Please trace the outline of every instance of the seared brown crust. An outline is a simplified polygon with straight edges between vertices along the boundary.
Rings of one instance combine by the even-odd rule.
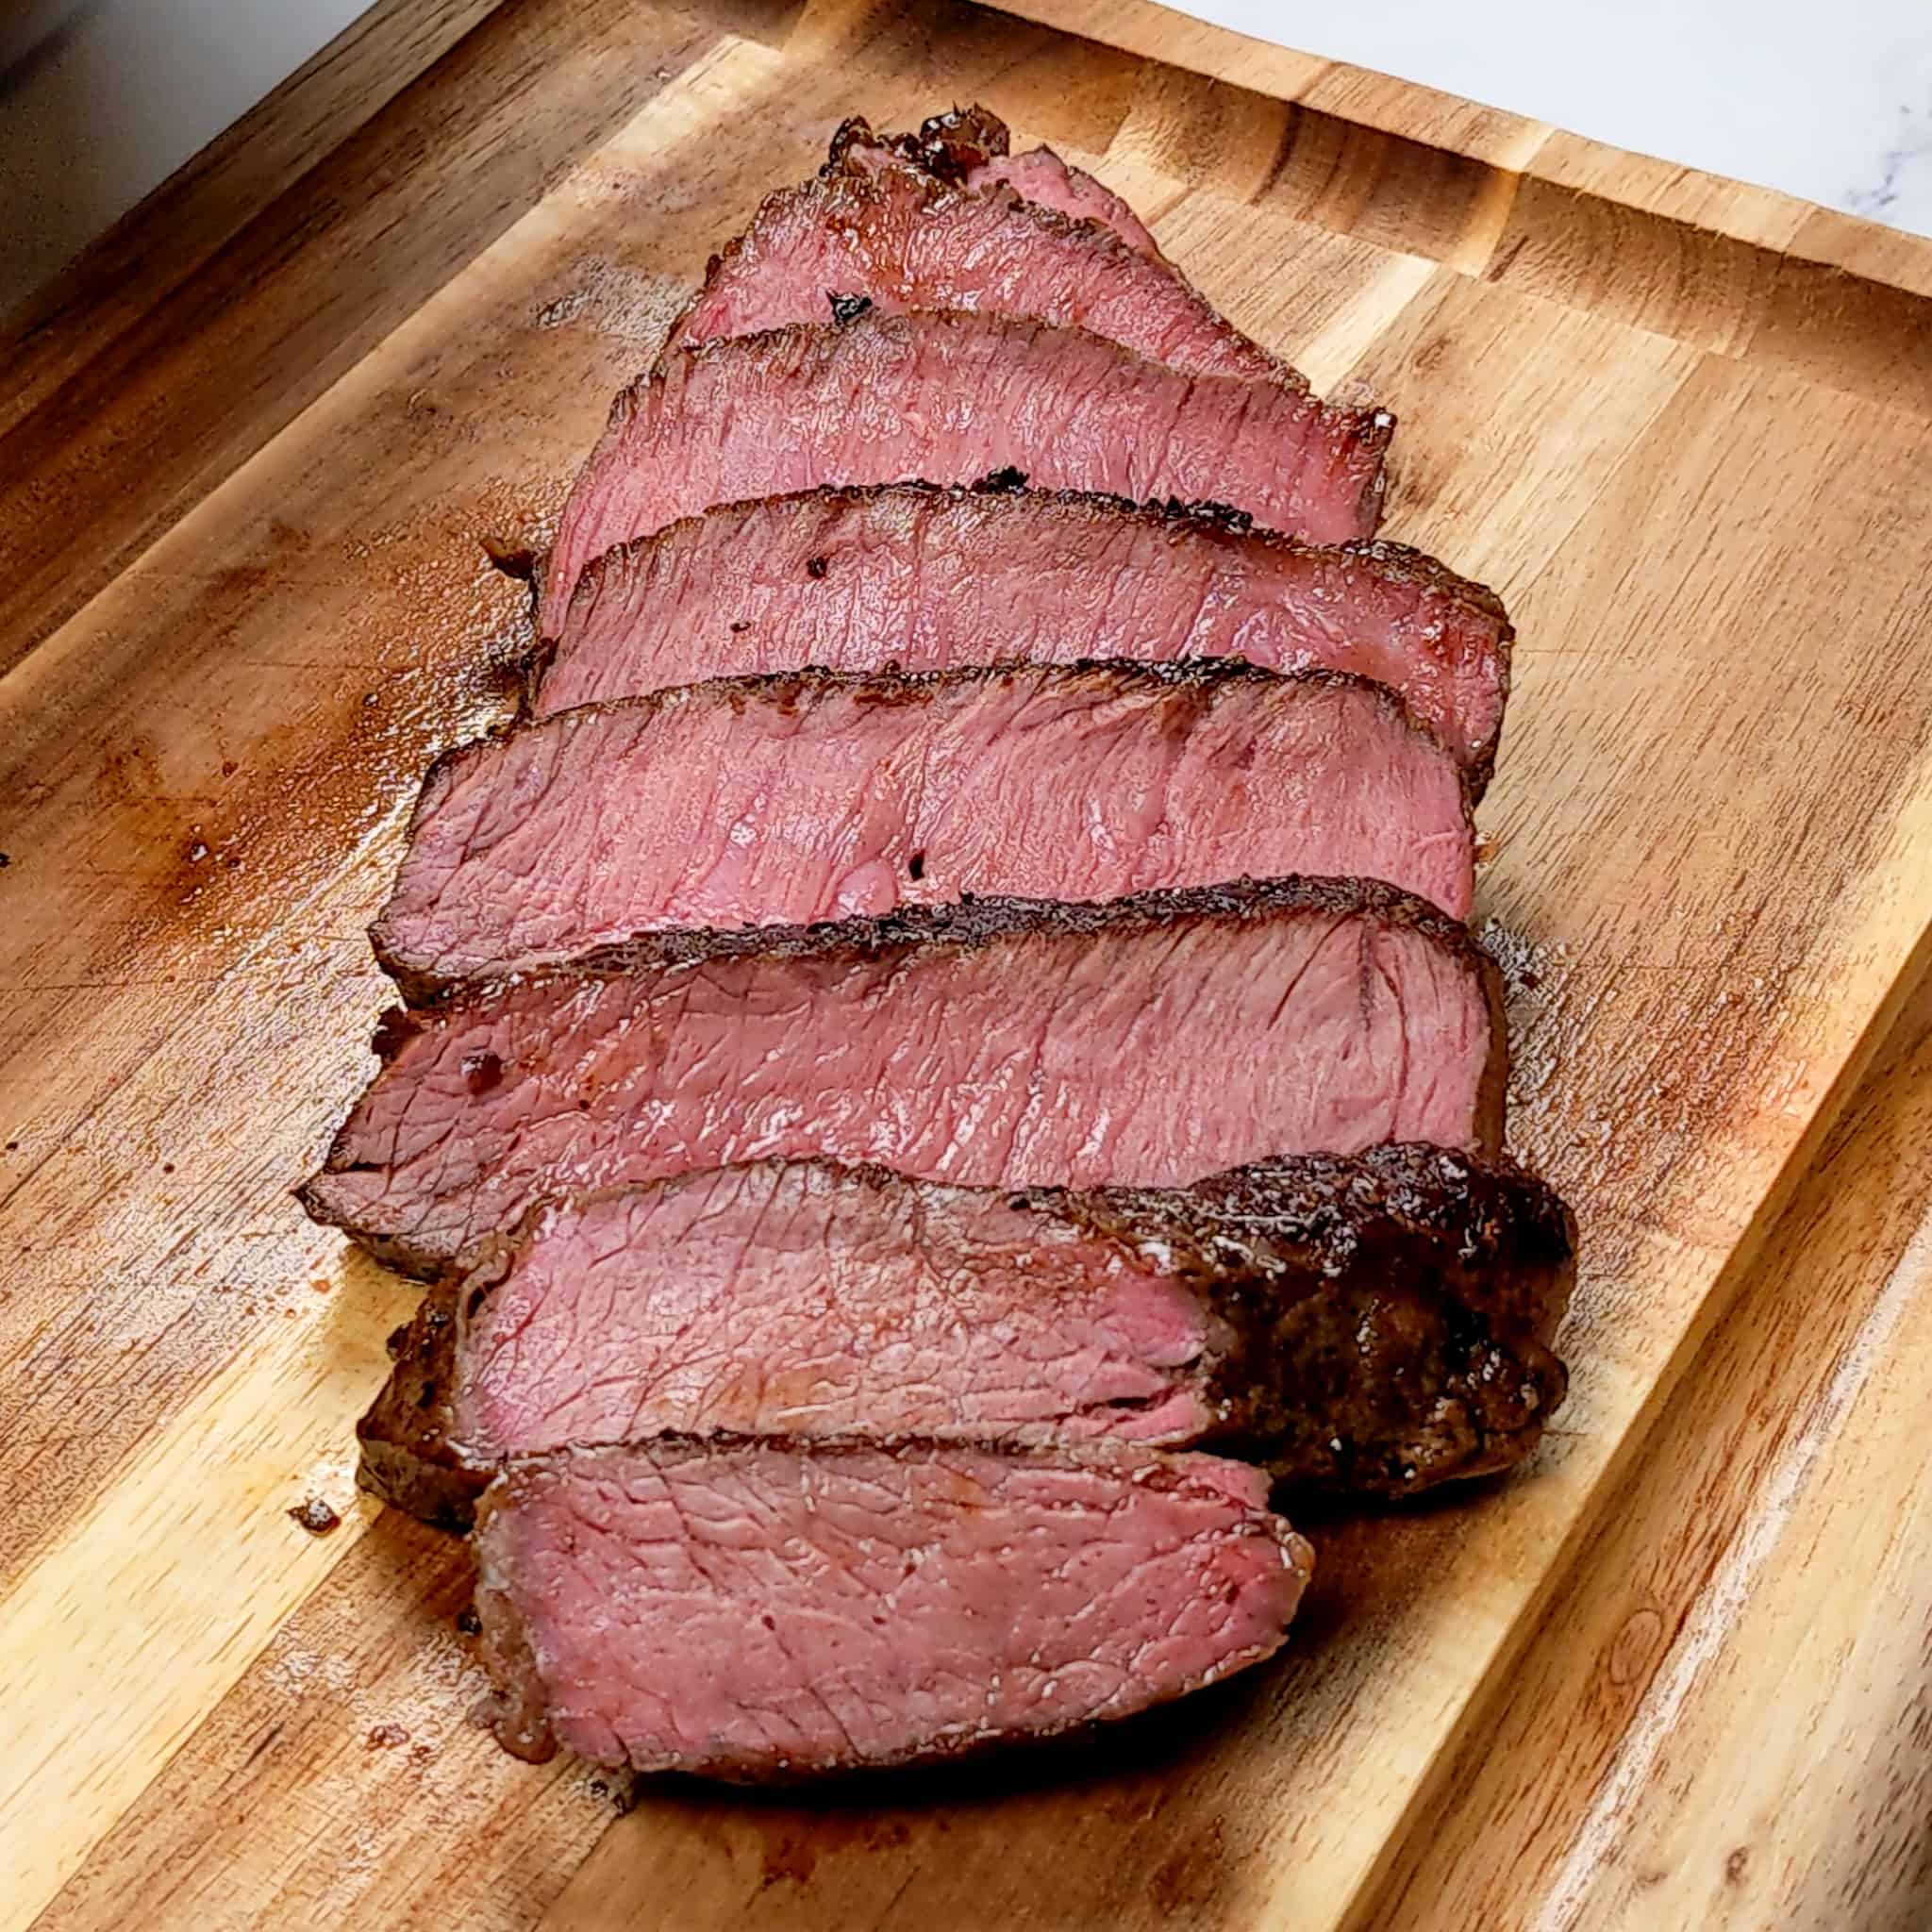
[[[429,766],[412,813],[407,842],[413,843],[436,798],[461,767],[523,731],[566,729],[569,722],[606,714],[640,717],[704,703],[791,708],[819,698],[845,695],[858,703],[880,708],[922,703],[949,691],[1024,678],[1073,698],[1102,688],[1126,694],[1167,691],[1206,700],[1229,688],[1294,684],[1316,688],[1354,688],[1420,737],[1440,745],[1436,734],[1410,714],[1398,693],[1388,687],[1353,674],[1317,668],[1284,674],[1240,659],[1200,658],[1156,662],[1138,660],[1077,660],[1059,666],[1017,659],[929,672],[842,673],[817,668],[722,678],[626,698],[588,704],[535,721],[517,720],[442,754]],[[423,972],[397,954],[390,939],[388,905],[368,930],[376,960],[412,1006],[429,1005],[456,990],[447,975]],[[1465,823],[1474,813],[1466,770],[1461,774]]]
[[[1567,1306],[1574,1273],[1574,1218],[1551,1189],[1507,1161],[1482,1164],[1440,1147],[1382,1146],[1355,1157],[1314,1156],[1253,1164],[1182,1189],[1024,1190],[1006,1196],[1015,1208],[1075,1226],[1133,1257],[1157,1244],[1164,1265],[1193,1283],[1234,1339],[1215,1368],[1223,1420],[1200,1445],[1248,1457],[1289,1484],[1391,1497],[1507,1468],[1530,1453],[1568,1387],[1565,1367],[1547,1346]],[[490,1239],[454,1264],[395,1341],[392,1377],[359,1424],[363,1486],[386,1501],[443,1526],[463,1529],[491,1472],[464,1463],[449,1441],[459,1302],[471,1312],[502,1282],[542,1212],[536,1209],[514,1236]],[[810,1163],[884,1191],[926,1188],[882,1168]]]
[[[1354,1155],[1316,1153],[1254,1162],[1177,1189],[1023,1190],[1012,1194],[1015,1203],[1041,1203],[1115,1239],[1157,1237],[1171,1250],[1177,1269],[1208,1280],[1236,1270],[1273,1281],[1306,1274],[1328,1283],[1357,1268],[1410,1277],[1425,1262],[1431,1284],[1482,1309],[1500,1328],[1548,1342],[1567,1307],[1574,1276],[1574,1220],[1552,1188],[1506,1157],[1484,1161],[1426,1142],[1379,1144]]]
[[[1214,1443],[1263,1462],[1278,1478],[1357,1493],[1401,1497],[1440,1482],[1504,1470],[1529,1454],[1568,1389],[1565,1365],[1547,1348],[1574,1285],[1575,1222],[1555,1191],[1506,1160],[1483,1164],[1442,1147],[1397,1143],[1349,1157],[1316,1155],[1250,1165],[1180,1190],[1108,1190],[1064,1196],[1062,1209],[1105,1235],[1165,1241],[1178,1272],[1194,1275],[1237,1338],[1217,1376],[1228,1417]]]
[[[934,946],[976,948],[1035,934],[1087,937],[1145,933],[1185,920],[1236,926],[1302,909],[1341,919],[1359,915],[1415,931],[1473,969],[1483,986],[1498,1047],[1505,1026],[1501,976],[1495,963],[1464,925],[1416,896],[1375,880],[1291,876],[1194,887],[1158,889],[1101,903],[1047,901],[991,895],[944,905],[902,907],[879,918],[852,918],[800,926],[667,930],[591,950],[572,961],[464,986],[463,998],[487,996],[493,989],[626,976],[635,973],[766,954],[782,958],[879,958],[887,954]],[[392,1022],[378,1033],[374,1048],[385,1060],[432,1015],[420,1022]]]
[[[1412,718],[1397,691],[1360,675],[1321,667],[1284,672],[1239,658],[1204,657],[1166,660],[1075,659],[1058,664],[1015,658],[927,671],[843,672],[814,666],[715,678],[633,696],[597,701],[548,715],[540,724],[598,714],[641,715],[714,699],[740,707],[759,703],[784,708],[816,697],[848,695],[858,702],[883,708],[923,701],[940,691],[1027,677],[1080,694],[1099,686],[1132,691],[1211,693],[1242,684],[1355,688],[1432,741],[1437,735]],[[504,738],[537,727],[514,722],[441,756],[430,768],[431,774],[464,761]]]
[[[833,134],[827,161],[821,167],[820,175],[829,178],[845,171],[849,152],[857,146],[885,149],[941,179],[957,181],[989,161],[1010,154],[1010,132],[1003,119],[977,104],[925,119],[917,133],[877,134],[863,116],[849,116]]]
[[[827,486],[768,501],[821,504],[832,510],[891,498],[926,498],[936,502],[1010,498],[1021,515],[1031,506],[1049,505],[1102,522],[1132,520],[1147,527],[1248,550],[1258,544],[1279,554],[1344,558],[1357,562],[1385,580],[1453,602],[1475,621],[1493,627],[1499,679],[1505,703],[1509,693],[1514,630],[1501,599],[1488,587],[1464,577],[1419,549],[1376,538],[1326,547],[1256,525],[1248,513],[1212,503],[1183,503],[1174,498],[1141,502],[1103,492],[1015,489],[991,477],[974,485],[941,485],[914,480],[870,486]],[[724,518],[752,507],[741,502],[724,505],[612,547],[585,567],[573,594],[572,604],[588,603],[637,573],[657,545],[684,541],[686,532],[708,517]],[[521,666],[524,708],[532,709],[538,687],[556,649],[548,640],[529,652]],[[1495,741],[1493,735],[1469,765],[1473,799],[1478,802],[1494,767]]]
[[[379,1499],[437,1526],[461,1532],[471,1527],[475,1499],[487,1479],[463,1464],[453,1448],[457,1287],[453,1277],[432,1285],[411,1321],[392,1333],[387,1344],[393,1364],[389,1380],[356,1426],[361,1457],[357,1478],[363,1489]]]

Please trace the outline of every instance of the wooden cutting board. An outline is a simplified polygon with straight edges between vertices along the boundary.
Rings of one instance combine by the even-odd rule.
[[[1916,1684],[1931,1535],[1925,1448],[1890,1388],[1923,1386],[1924,1013],[1900,1036],[1931,922],[1932,245],[1112,0],[1026,0],[1044,25],[936,0],[393,5],[376,12],[73,271],[8,334],[0,421],[0,1927],[1222,1926],[1922,1924],[1926,1779]],[[1388,529],[1501,590],[1523,634],[1478,899],[1513,986],[1516,1144],[1574,1200],[1587,1232],[1570,1404],[1536,1463],[1508,1483],[1396,1514],[1313,1513],[1321,1577],[1282,1663],[1065,1759],[1025,1759],[807,1803],[651,1788],[634,1803],[579,1764],[514,1765],[474,1730],[461,1548],[356,1497],[349,1434],[412,1292],[304,1222],[288,1196],[367,1074],[366,1037],[386,994],[362,941],[427,758],[495,715],[524,600],[490,558],[542,545],[573,467],[710,250],[766,189],[806,173],[844,111],[895,125],[973,98],[1101,173],[1228,316],[1332,389],[1399,411]],[[1888,1740],[1883,1780],[1816,1775],[1811,1752]],[[318,1539],[286,1513],[314,1496],[342,1518]]]

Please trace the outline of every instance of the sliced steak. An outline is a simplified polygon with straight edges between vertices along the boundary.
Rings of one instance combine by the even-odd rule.
[[[841,315],[859,298],[881,313],[946,309],[985,312],[1086,329],[1183,372],[1279,382],[1306,391],[1304,379],[1226,323],[1158,252],[1144,252],[1102,222],[1027,200],[1001,161],[966,169],[935,158],[915,141],[901,147],[869,139],[863,124],[847,124],[834,142],[832,158],[817,177],[767,197],[746,231],[710,260],[703,288],[668,335],[674,348],[828,318],[828,295]],[[1018,171],[1043,192],[1090,209],[1094,200],[1054,158]]]
[[[372,934],[380,959],[413,999],[432,996],[453,982],[558,960],[652,929],[795,924],[987,894],[1099,901],[1150,889],[1293,874],[1377,877],[1466,917],[1473,886],[1473,833],[1460,766],[1382,687],[1325,673],[1293,679],[1223,659],[1180,665],[1013,666],[918,675],[809,673],[725,681],[565,714],[457,750],[434,766],[419,801],[398,882]]]
[[[847,672],[925,671],[1018,657],[1041,661],[1238,657],[1282,672],[1324,668],[1369,676],[1399,692],[1412,714],[1464,760],[1478,789],[1491,767],[1507,693],[1511,629],[1496,598],[1416,552],[1378,542],[1324,548],[1246,527],[1241,518],[1090,495],[908,485],[824,491],[718,508],[605,554],[585,572],[554,643],[535,666],[533,708],[539,714],[726,675],[785,672],[809,663]]]
[[[761,1158],[822,1155],[973,1185],[1173,1185],[1262,1157],[1414,1140],[1492,1154],[1500,1143],[1506,1053],[1497,969],[1462,927],[1420,902],[1371,882],[1290,880],[1144,894],[1097,907],[992,899],[808,928],[655,935],[579,962],[467,991],[422,1017],[396,1016],[377,1038],[387,1061],[346,1121],[305,1204],[408,1272],[432,1272],[483,1234],[509,1229],[538,1199]]]
[[[437,1285],[395,1344],[396,1371],[359,1427],[365,1487],[402,1507],[457,1527],[495,1465],[520,1455],[674,1433],[820,1437],[858,1433],[1031,1442],[1108,1437],[1167,1447],[1213,1446],[1259,1459],[1278,1477],[1369,1493],[1400,1494],[1507,1467],[1531,1451],[1567,1383],[1547,1346],[1574,1274],[1573,1230],[1564,1206],[1540,1181],[1436,1148],[1407,1145],[1263,1163],[1182,1190],[999,1192],[912,1181],[882,1169],[763,1161],[542,1208]]]
[[[1287,533],[1334,542],[1373,535],[1382,495],[1382,458],[1393,418],[1330,408],[1279,383],[1183,374],[1086,332],[979,314],[863,315],[843,326],[797,326],[669,352],[658,368],[619,397],[607,430],[574,485],[546,569],[540,631],[555,636],[580,571],[610,546],[721,504],[834,484],[872,484],[909,478],[961,484],[1015,466],[1044,487],[1226,504]]]
[[[1313,1565],[1309,1547],[1266,1507],[1266,1478],[1239,1463],[1110,1445],[1030,1452],[926,1443],[665,1441],[576,1451],[512,1466],[484,1497],[475,1532],[484,1657],[497,1691],[493,1728],[509,1750],[541,1759],[561,1745],[595,1762],[752,1782],[954,1757],[999,1742],[1045,1738],[1135,1712],[1226,1676],[1278,1649]]]
[[[1129,206],[1091,175],[1067,163],[1051,149],[1041,145],[1011,156],[1008,128],[997,116],[978,105],[928,118],[915,135],[875,135],[863,117],[849,118],[834,135],[827,170],[880,168],[895,161],[912,163],[937,178],[972,190],[1008,183],[1026,200],[1074,219],[1110,228],[1139,253],[1163,259],[1155,239]]]
[[[1131,208],[1091,175],[1067,163],[1050,148],[1041,145],[1014,156],[997,158],[969,171],[963,179],[967,188],[985,189],[996,183],[1008,185],[1027,203],[1055,211],[1076,222],[1099,224],[1113,230],[1130,247],[1154,260],[1166,261],[1154,237]]]

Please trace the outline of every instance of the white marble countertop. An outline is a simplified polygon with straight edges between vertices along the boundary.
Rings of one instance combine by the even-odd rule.
[[[1345,8],[1276,0],[1181,0],[1182,10],[1316,54],[1375,68],[1627,148],[1765,185],[1932,236],[1932,0],[1846,0],[1824,11],[1803,0],[1477,0],[1450,10],[1435,0],[1353,0]],[[95,0],[62,35],[0,80],[0,308],[9,307],[356,17],[365,0]]]
[[[1473,0],[1452,8],[1436,0],[1365,0],[1319,8],[1288,0],[1168,0],[1187,13],[1308,52],[1393,75],[1621,147],[1790,193],[1932,237],[1932,0],[1842,0],[1823,9],[1811,0]]]

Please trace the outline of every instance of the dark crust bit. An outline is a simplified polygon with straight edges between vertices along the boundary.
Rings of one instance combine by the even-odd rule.
[[[1548,1348],[1574,1285],[1576,1228],[1572,1212],[1551,1189],[1505,1160],[1485,1164],[1441,1147],[1403,1143],[1347,1157],[1316,1155],[1247,1166],[1183,1190],[1107,1190],[1067,1196],[1065,1210],[1101,1234],[1141,1241],[1159,1237],[1182,1277],[1192,1276],[1237,1340],[1215,1370],[1232,1448],[1266,1464],[1279,1479],[1361,1494],[1402,1497],[1444,1481],[1495,1473],[1526,1457],[1567,1391],[1566,1367]]]
[[[642,568],[657,546],[679,541],[707,518],[729,520],[770,503],[817,504],[829,510],[861,508],[874,501],[923,498],[935,503],[1008,497],[1018,516],[1047,507],[1108,522],[1130,518],[1155,528],[1245,547],[1257,544],[1278,553],[1357,562],[1383,579],[1457,605],[1474,622],[1493,628],[1501,695],[1507,704],[1511,681],[1511,649],[1516,634],[1501,600],[1491,589],[1460,575],[1437,559],[1410,546],[1374,537],[1327,547],[1255,525],[1248,514],[1211,504],[1183,504],[1174,499],[1141,502],[1103,492],[1025,490],[1024,475],[1011,468],[992,473],[971,485],[941,485],[914,480],[870,486],[826,486],[783,497],[726,504],[614,546],[587,565],[573,593],[573,607],[587,607],[608,588],[618,589]],[[543,641],[520,665],[525,709],[532,709],[538,687],[555,656],[555,641]],[[1492,771],[1496,745],[1492,738],[1469,766],[1474,796],[1478,801]]]
[[[441,1527],[462,1531],[470,1525],[475,1496],[486,1479],[469,1472],[453,1446],[456,1286],[452,1278],[434,1284],[410,1322],[391,1335],[388,1347],[393,1362],[391,1377],[356,1427],[361,1456],[357,1478],[360,1487],[382,1501]]]
[[[850,957],[868,959],[930,947],[977,948],[1035,935],[1084,937],[1158,931],[1185,920],[1235,927],[1301,910],[1340,919],[1358,915],[1416,932],[1479,974],[1499,1039],[1503,1024],[1502,986],[1496,964],[1463,924],[1414,895],[1374,880],[1296,876],[1151,891],[1106,902],[1061,902],[991,895],[952,904],[903,907],[879,918],[857,918],[796,926],[668,930],[590,951],[572,961],[466,986],[466,997],[484,998],[507,987],[623,977],[634,973],[761,955],[782,958]]]
[[[1116,1249],[1130,1267],[1157,1248],[1160,1269],[1192,1284],[1233,1340],[1212,1369],[1224,1420],[1204,1445],[1247,1457],[1288,1484],[1393,1498],[1508,1467],[1528,1454],[1567,1391],[1566,1369],[1547,1346],[1568,1306],[1576,1262],[1573,1214],[1549,1187],[1507,1161],[1481,1164],[1441,1147],[1402,1143],[1351,1157],[1313,1156],[1253,1164],[1181,1189],[1023,1190],[1004,1197],[1018,1211],[1074,1227]],[[451,1445],[449,1402],[459,1326],[506,1278],[548,1209],[535,1208],[510,1236],[490,1237],[454,1263],[398,1341],[392,1379],[360,1424],[364,1486],[385,1501],[447,1528],[464,1529],[489,1474]],[[949,1193],[874,1166],[797,1162],[882,1193]],[[598,1191],[581,1202],[684,1189],[691,1175],[633,1189]]]
[[[886,150],[942,179],[956,182],[990,160],[1007,157],[1010,151],[1010,130],[1000,118],[977,104],[926,118],[917,134],[879,135],[863,116],[853,116],[841,123],[832,137],[828,159],[820,169],[821,177],[831,178],[846,172],[849,154],[854,147],[874,147]]]
[[[325,1500],[318,1496],[310,1496],[284,1512],[299,1526],[312,1536],[320,1537],[328,1535],[340,1526],[341,1516]]]
[[[477,1649],[494,1690],[477,1712],[508,1753],[531,1762],[545,1762],[558,1748],[547,1716],[547,1701],[526,1626],[485,1556],[475,1600],[484,1628]],[[973,1732],[947,1736],[888,1757],[781,1769],[766,1757],[708,1762],[702,1774],[727,1783],[779,1785],[800,1783],[828,1774],[844,1775],[972,1758],[992,1748],[1039,1744],[1091,1735],[1104,1719],[1072,1717],[1023,1732]],[[829,1463],[853,1455],[913,1457],[955,1453],[967,1446],[913,1437],[811,1441],[723,1435],[704,1439],[665,1435],[651,1439],[654,1459],[708,1458],[737,1447],[774,1447],[791,1455],[805,1448],[815,1462]],[[1111,1463],[1137,1490],[1187,1491],[1204,1480],[1165,1457],[1107,1444],[1084,1444],[1076,1448],[999,1448],[995,1453],[1011,1461],[1073,1461],[1108,1470]],[[482,1546],[497,1511],[515,1507],[517,1490],[546,1480],[553,1470],[590,1468],[636,1456],[636,1449],[616,1446],[565,1451],[513,1462],[494,1479],[478,1505],[475,1538]],[[1230,1524],[1230,1534],[1270,1537],[1305,1587],[1314,1569],[1314,1550],[1280,1518],[1257,1512],[1245,1524]],[[1205,1688],[1256,1660],[1256,1652],[1244,1652],[1168,1691],[1168,1700]]]
[[[1105,1233],[1131,1226],[1143,1238],[1156,1237],[1207,1275],[1237,1266],[1264,1280],[1300,1274],[1330,1281],[1365,1267],[1386,1274],[1377,1252],[1401,1250],[1409,1274],[1423,1256],[1442,1289],[1486,1310],[1500,1329],[1548,1341],[1566,1309],[1574,1277],[1576,1233],[1574,1215],[1550,1187],[1506,1158],[1482,1160],[1426,1142],[1382,1144],[1353,1155],[1309,1154],[1252,1163],[1178,1189],[1106,1189],[1064,1193],[1065,1209]]]
[[[441,755],[429,767],[412,814],[406,845],[412,845],[436,805],[465,766],[516,736],[535,730],[564,735],[605,715],[644,717],[709,703],[741,710],[757,705],[792,711],[813,702],[847,697],[856,704],[879,708],[925,704],[953,691],[1025,680],[1038,683],[1044,694],[1078,698],[1108,688],[1122,695],[1169,693],[1208,704],[1224,691],[1245,690],[1258,694],[1269,688],[1354,689],[1418,736],[1441,748],[1436,735],[1410,714],[1394,690],[1354,674],[1317,668],[1284,674],[1237,658],[1197,658],[1159,661],[1087,659],[1053,666],[1017,658],[929,672],[841,673],[816,668],[714,679],[633,697],[591,703],[538,720],[508,724]],[[396,951],[387,904],[368,931],[376,960],[413,1007],[432,1004],[452,992],[458,982],[409,960]],[[1461,770],[1465,824],[1473,821],[1473,802],[1467,769]]]

